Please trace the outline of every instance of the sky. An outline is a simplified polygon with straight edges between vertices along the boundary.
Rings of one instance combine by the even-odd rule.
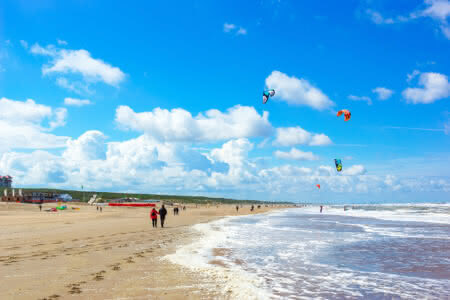
[[[0,175],[12,175],[14,187],[43,187],[143,193],[214,196],[244,199],[323,203],[450,202],[450,4],[449,0],[272,1],[107,1],[5,0],[0,3]],[[276,94],[263,105],[262,96],[264,89],[274,89]],[[342,108],[351,111],[350,121],[336,115]],[[342,159],[343,171],[337,172],[333,159]]]

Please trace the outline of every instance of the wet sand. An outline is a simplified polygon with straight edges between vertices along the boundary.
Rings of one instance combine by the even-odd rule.
[[[234,205],[224,205],[212,207],[189,205],[186,211],[180,210],[179,216],[173,216],[172,208],[168,206],[168,214],[165,228],[152,228],[148,208],[104,207],[102,212],[98,212],[95,207],[82,204],[67,204],[69,210],[45,213],[44,209],[57,206],[53,204],[45,204],[41,213],[37,205],[27,204],[8,204],[0,201],[0,283],[0,299],[160,299],[193,299],[217,297],[221,287],[212,279],[206,279],[166,260],[160,260],[163,256],[174,252],[178,246],[189,242],[198,237],[188,228],[192,225],[203,222],[208,222],[228,215],[249,214],[251,209],[246,205],[237,212]],[[263,207],[252,213],[260,213],[275,209],[271,207]],[[71,210],[77,206],[80,210]]]

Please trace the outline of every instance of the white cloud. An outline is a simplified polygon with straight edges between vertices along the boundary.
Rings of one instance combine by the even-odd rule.
[[[63,157],[71,161],[93,160],[106,159],[106,143],[105,145],[106,136],[102,132],[94,130],[84,132],[79,138],[75,140],[71,140],[67,141],[67,148],[63,154]]]
[[[52,56],[56,56],[58,52],[57,50],[53,45],[49,45],[46,47],[45,48],[36,43],[31,47],[30,52],[37,55]]]
[[[423,88],[408,88],[403,91],[402,95],[407,101],[415,104],[420,103],[427,104],[435,102],[435,101],[449,97],[450,93],[450,84],[447,76],[439,73],[421,73],[419,79],[419,84]]]
[[[88,84],[81,82],[74,81],[70,82],[65,78],[63,77],[59,77],[61,78],[57,78],[56,83],[59,86],[73,92],[81,95],[82,94],[90,94],[92,93],[90,89],[89,88]]]
[[[332,142],[330,138],[327,135],[323,134],[314,134],[312,137],[311,141],[309,143],[310,146],[323,146],[332,144]]]
[[[450,120],[448,120],[447,123],[444,124],[444,132],[447,136],[448,135],[450,134]]]
[[[194,117],[187,111],[181,108],[169,110],[157,108],[150,112],[135,113],[129,106],[119,106],[116,111],[116,122],[125,129],[130,129],[142,132],[159,140],[168,141],[183,141],[194,142],[217,141],[235,138],[260,137],[269,136],[272,132],[272,127],[268,119],[268,112],[264,112],[261,116],[253,107],[241,106],[237,105],[229,109],[224,113],[215,109],[209,110]]]
[[[448,18],[450,15],[450,0],[425,0],[424,3],[426,7],[425,9],[411,12],[408,16],[397,16],[390,18],[383,17],[379,12],[368,9],[366,12],[373,22],[377,24],[390,24],[406,22],[420,18],[427,17],[431,18],[437,22],[442,32],[446,37],[448,39],[450,39],[450,27],[448,22]]]
[[[50,130],[55,128],[63,126],[66,124],[67,110],[66,108],[56,108],[54,111],[55,120],[50,121],[49,126],[50,124]]]
[[[276,138],[273,143],[274,145],[285,146],[304,145],[317,146],[321,146],[328,145],[332,143],[329,137],[324,134],[313,134],[309,132],[298,126],[297,127],[277,128],[276,133]]]
[[[342,172],[343,175],[347,175],[352,176],[362,175],[366,173],[366,169],[361,165],[354,165],[348,168],[345,168]]]
[[[20,42],[21,46],[25,49],[28,49],[28,43],[24,40],[20,40]]]
[[[224,32],[230,32],[236,28],[236,25],[235,24],[225,23],[224,24],[223,28]]]
[[[446,20],[450,15],[450,2],[447,0],[425,0],[425,3],[430,6],[422,12],[424,16],[428,16],[439,20],[443,22],[447,21]]]
[[[278,151],[280,150],[275,151],[274,154],[277,158],[289,160],[307,160],[311,161],[314,160],[318,160],[318,156],[315,155],[311,152],[304,152],[295,148],[290,148],[292,149],[288,152]]]
[[[368,105],[372,105],[372,101],[371,98],[370,98],[366,96],[361,96],[349,95],[348,98],[349,99],[353,101],[366,101]]]
[[[92,103],[90,100],[86,99],[81,99],[66,97],[64,100],[64,104],[68,106],[75,106],[79,107],[87,105],[91,105]]]
[[[408,74],[407,75],[407,82],[409,83],[411,81],[420,74],[420,71],[416,70],[415,69],[412,73]]]
[[[384,18],[379,12],[368,9],[366,12],[371,18],[372,21],[376,24],[393,24],[394,22],[395,21],[391,18]]]
[[[59,45],[64,45],[62,46],[68,45],[67,41],[61,40],[58,39],[57,42]]]
[[[230,23],[224,23],[223,30],[226,33],[233,33],[236,35],[246,35],[247,33],[247,29],[240,27],[238,29],[238,26],[234,24]]]
[[[94,82],[101,81],[110,85],[116,86],[125,79],[125,75],[118,67],[114,67],[107,63],[106,63],[99,59],[92,58],[90,53],[84,49],[76,50],[57,49],[52,44],[44,48],[38,44],[34,44],[31,49],[31,53],[39,55],[50,56],[52,60],[49,65],[44,66],[42,70],[44,75],[55,73],[60,74],[80,74],[86,82]]]
[[[301,78],[291,77],[279,71],[273,71],[265,80],[266,85],[268,88],[275,89],[276,93],[274,97],[275,99],[279,99],[293,105],[302,105],[311,107],[318,110],[322,110],[333,106],[334,104],[321,90],[315,87],[306,80]]]
[[[238,35],[245,35],[247,34],[247,30],[244,28],[240,27],[238,31],[235,33]]]
[[[394,92],[392,90],[382,87],[378,87],[374,89],[373,88],[372,92],[377,94],[379,100],[386,100],[390,98]]]
[[[5,98],[0,98],[0,134],[1,144],[0,148],[6,149],[23,148],[34,148],[39,149],[64,147],[68,138],[57,136],[47,133],[57,127],[64,126],[67,112],[64,108],[58,108],[54,109],[48,106],[38,104],[34,101],[30,99],[23,101],[12,100]]]

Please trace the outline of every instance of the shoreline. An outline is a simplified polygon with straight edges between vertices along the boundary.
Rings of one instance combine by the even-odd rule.
[[[152,229],[148,208],[104,208],[102,212],[97,212],[95,207],[77,203],[67,203],[68,210],[60,212],[40,212],[36,205],[24,204],[0,203],[0,225],[3,230],[0,234],[1,246],[0,262],[2,266],[1,280],[4,287],[0,292],[0,299],[52,299],[78,297],[93,299],[138,299],[159,298],[182,299],[188,294],[195,298],[219,296],[219,285],[214,279],[199,282],[199,274],[162,259],[166,255],[173,253],[180,247],[199,239],[199,235],[190,229],[194,224],[206,223],[230,216],[257,214],[278,210],[287,206],[255,208],[255,212],[250,213],[248,204],[240,208],[240,213],[236,213],[234,205],[223,205],[208,207],[201,205],[186,205],[187,211],[180,210],[180,216],[174,216],[169,206],[165,229]],[[57,204],[45,204],[43,208],[54,207]],[[71,207],[80,207],[73,211]]]

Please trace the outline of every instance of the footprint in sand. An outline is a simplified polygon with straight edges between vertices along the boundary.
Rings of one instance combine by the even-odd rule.
[[[95,275],[93,279],[97,281],[103,280],[104,278],[103,274],[104,274],[107,272],[103,270],[94,274],[91,275]]]
[[[5,250],[14,250],[22,248],[19,246],[14,246],[14,247],[5,248]]]
[[[80,294],[82,292],[80,288],[80,283],[72,283],[74,284],[70,284],[65,287],[71,288],[69,290],[70,295],[71,294]]]
[[[117,263],[109,266],[112,267],[112,270],[117,271],[118,271],[122,268],[120,268],[120,263]]]
[[[133,257],[128,257],[126,260],[127,263],[134,263],[134,262],[132,258]]]

